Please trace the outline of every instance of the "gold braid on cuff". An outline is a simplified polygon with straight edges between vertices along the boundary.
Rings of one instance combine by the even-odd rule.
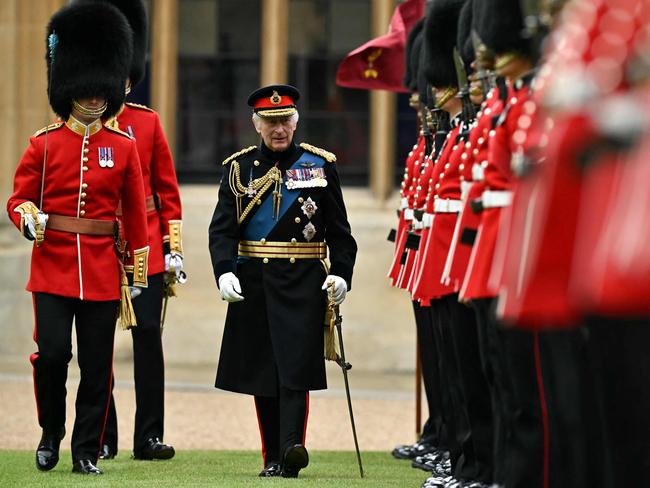
[[[168,222],[169,226],[169,240],[170,250],[182,256],[183,255],[182,240],[182,220],[171,220]]]
[[[37,244],[35,245],[40,246],[44,239],[45,229],[41,228],[41,226],[38,219],[38,215],[40,211],[34,203],[30,201],[26,201],[16,207],[15,207],[14,211],[19,212],[21,216],[20,227],[21,234],[25,235],[25,228],[24,230],[25,222],[24,215],[29,214],[33,217],[36,233],[35,239]]]
[[[148,265],[149,246],[135,250],[134,253],[133,286],[147,287],[148,285],[147,277],[148,271]]]

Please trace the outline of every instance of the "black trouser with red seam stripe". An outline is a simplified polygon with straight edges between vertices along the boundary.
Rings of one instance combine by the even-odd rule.
[[[428,409],[428,418],[423,426],[420,441],[429,443],[441,450],[448,450],[447,425],[446,427],[443,411],[444,396],[448,393],[441,387],[441,375],[437,356],[433,318],[430,307],[423,307],[416,301],[412,301],[413,305],[421,364],[422,376]]]
[[[72,357],[72,324],[74,318],[77,340],[78,360],[81,376],[76,399],[76,415],[71,443],[73,460],[88,459],[97,461],[106,420],[112,373],[114,331],[119,301],[89,301],[43,293],[33,293],[35,320],[34,338],[39,350],[30,357],[34,370],[35,392],[40,425],[46,433],[56,434],[65,430],[66,385],[68,364]]]
[[[161,319],[164,278],[164,273],[148,276],[148,287],[143,289],[141,294],[132,301],[138,325],[132,329],[135,394],[136,400],[136,410],[133,443],[133,450],[142,449],[149,438],[159,438],[162,442],[164,431],[164,362],[161,331]],[[118,445],[118,434],[117,417],[114,400],[112,393],[104,441],[116,454]]]
[[[265,467],[271,463],[281,463],[284,453],[288,448],[297,444],[304,444],[309,411],[309,392],[291,390],[281,386],[277,397],[267,397],[255,396],[255,402],[262,444],[262,452]]]

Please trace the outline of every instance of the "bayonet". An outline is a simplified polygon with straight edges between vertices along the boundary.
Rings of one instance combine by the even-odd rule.
[[[486,97],[493,85],[494,74],[486,67],[492,65],[494,61],[494,54],[488,49],[481,39],[476,31],[472,29],[471,34],[471,38],[475,55],[476,62],[476,78],[481,81],[484,94]]]

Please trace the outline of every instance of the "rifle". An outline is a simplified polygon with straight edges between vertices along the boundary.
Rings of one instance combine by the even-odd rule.
[[[469,84],[465,67],[462,59],[456,47],[454,47],[453,54],[453,58],[459,86],[459,92],[457,96],[462,100],[462,118],[466,128],[468,128],[469,124],[476,118],[476,112],[474,106],[470,99]]]
[[[341,368],[343,375],[348,407],[356,453],[359,469],[360,477],[363,478],[364,474],[357,436],[348,378],[348,372],[353,366],[346,361],[344,347],[342,331],[342,317],[339,311],[339,306],[334,303],[333,294],[334,281],[328,282],[328,297],[329,295],[328,307],[332,313],[330,328],[332,325],[332,321],[336,329],[339,343],[340,353],[336,355],[335,361]]]

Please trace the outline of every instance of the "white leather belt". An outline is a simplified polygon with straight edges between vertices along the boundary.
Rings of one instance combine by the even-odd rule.
[[[423,228],[429,228],[432,226],[433,220],[434,215],[429,213],[425,213],[422,220]]]
[[[493,208],[506,207],[512,205],[513,194],[509,191],[491,191],[487,190],[483,192],[481,199],[483,208]]]
[[[483,181],[484,179],[484,169],[480,164],[476,163],[472,166],[472,179],[475,181]]]
[[[400,205],[400,210],[405,210],[407,207],[408,209],[408,198],[401,198]]]
[[[414,210],[410,208],[406,208],[405,210],[404,208],[404,219],[407,220],[413,220],[413,215],[414,217],[413,211]]]
[[[418,220],[414,220],[413,223],[413,228],[416,230],[422,230],[423,228],[423,222]]]
[[[434,201],[434,213],[458,213],[462,210],[463,204],[461,200],[445,199],[446,200],[438,199]]]

